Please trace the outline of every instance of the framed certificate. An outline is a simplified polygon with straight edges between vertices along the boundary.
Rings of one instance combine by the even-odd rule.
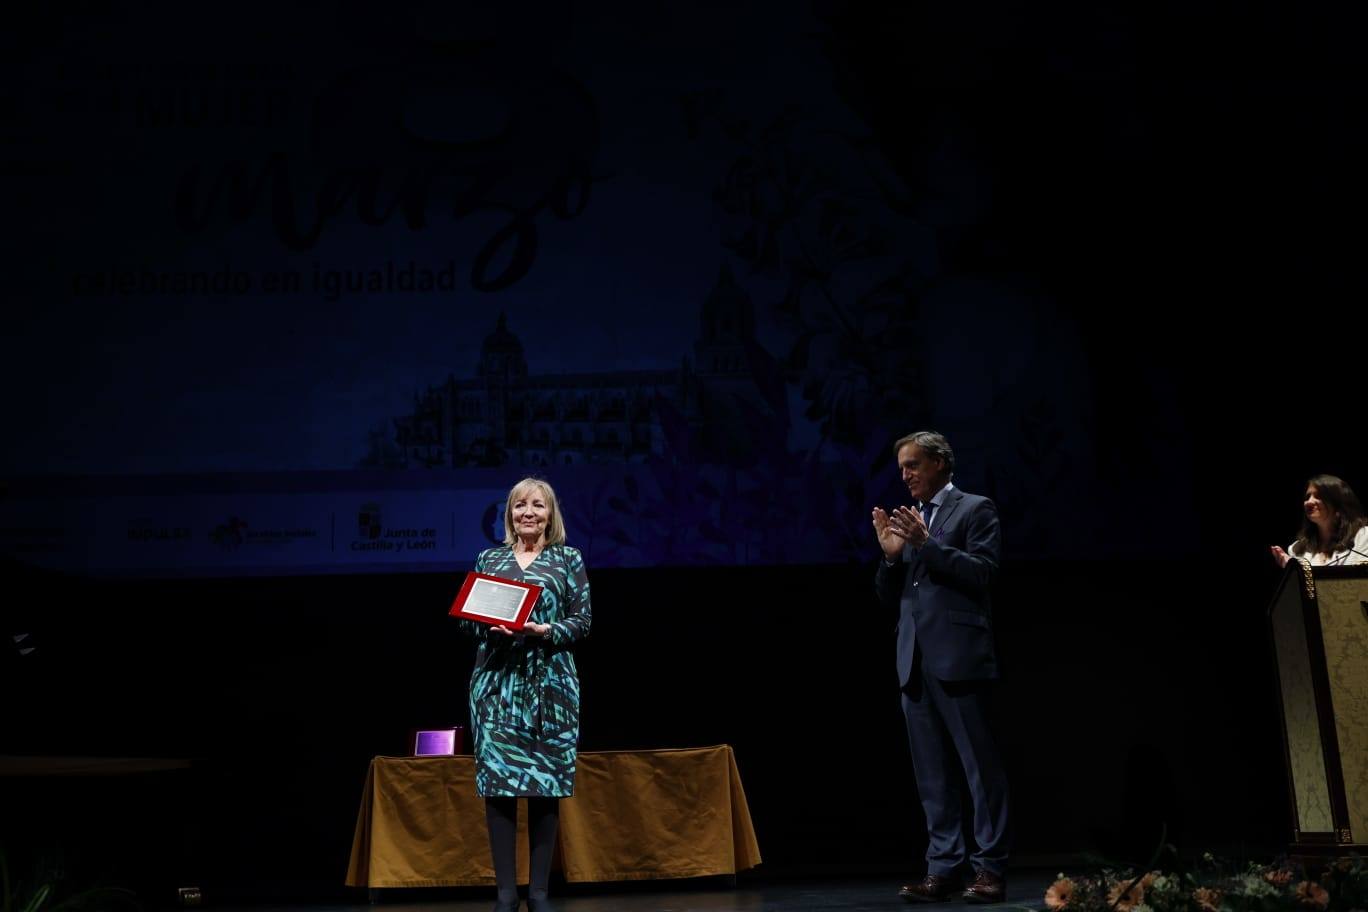
[[[542,591],[543,587],[470,571],[449,612],[453,616],[495,626],[502,625],[514,630],[521,630]]]

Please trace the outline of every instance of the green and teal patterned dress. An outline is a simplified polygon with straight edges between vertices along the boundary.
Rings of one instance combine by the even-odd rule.
[[[482,797],[519,796],[568,797],[573,794],[579,727],[579,685],[572,646],[589,633],[591,618],[590,593],[583,558],[577,549],[560,544],[545,548],[526,569],[520,567],[509,545],[482,551],[476,562],[475,571],[544,587],[528,621],[551,625],[547,637],[503,635],[475,622],[461,620],[462,627],[477,638],[478,648],[469,688],[471,723],[475,750],[477,792]]]

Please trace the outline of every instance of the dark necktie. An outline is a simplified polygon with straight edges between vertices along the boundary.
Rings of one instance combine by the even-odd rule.
[[[931,519],[934,508],[934,504],[929,501],[922,503],[921,510],[921,515],[929,533],[931,524]]]

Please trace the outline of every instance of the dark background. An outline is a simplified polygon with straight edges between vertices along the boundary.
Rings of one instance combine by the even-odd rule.
[[[5,30],[11,308],[5,375],[11,473],[87,475],[337,467],[360,456],[328,448],[401,410],[410,389],[470,363],[496,312],[524,303],[534,316],[522,331],[553,370],[638,366],[652,339],[694,330],[693,314],[642,296],[685,280],[696,306],[726,262],[752,286],[760,317],[801,270],[733,232],[724,189],[733,151],[699,153],[697,169],[670,170],[661,150],[734,117],[767,123],[816,82],[827,95],[780,152],[818,157],[823,129],[857,130],[868,179],[832,191],[845,201],[889,179],[879,224],[895,223],[897,293],[825,361],[792,364],[785,380],[808,396],[813,373],[862,378],[811,420],[841,441],[879,448],[915,424],[948,430],[967,474],[996,496],[1015,526],[998,587],[999,728],[1013,783],[1018,858],[1048,866],[1086,850],[1143,857],[1164,826],[1181,851],[1273,854],[1291,835],[1263,610],[1275,581],[1266,546],[1292,539],[1305,478],[1328,470],[1362,490],[1363,100],[1360,18],[1333,4],[855,4],[703,6],[667,13],[594,5],[380,14],[361,4],[191,14],[112,4],[63,7]],[[445,574],[166,580],[95,579],[6,564],[5,630],[30,632],[35,652],[3,656],[3,753],[193,757],[192,773],[111,781],[5,779],[5,846],[16,852],[59,842],[86,861],[189,873],[227,895],[338,893],[368,758],[403,751],[409,729],[462,720],[470,655],[444,617],[452,580]],[[73,273],[145,257],[167,269],[216,261],[227,250],[254,268],[455,249],[467,265],[487,230],[366,226],[350,207],[310,251],[292,250],[264,215],[192,230],[168,218],[173,175],[207,148],[287,149],[304,185],[329,174],[360,134],[311,145],[297,137],[344,66],[430,53],[435,20],[473,81],[541,101],[556,133],[526,143],[616,174],[570,235],[550,229],[527,277],[502,290],[463,287],[454,302],[375,300],[350,304],[422,328],[426,319],[478,323],[446,363],[413,370],[400,338],[379,361],[397,366],[358,419],[355,400],[285,394],[261,435],[221,446],[225,430],[276,407],[242,384],[295,356],[308,363],[368,330],[320,302],[113,300],[71,295]],[[915,869],[924,839],[894,687],[889,632],[872,599],[873,550],[805,566],[591,568],[596,628],[581,650],[585,749],[734,744],[768,871]],[[100,61],[159,64],[200,58],[279,67],[275,119],[152,133],[83,99],[75,110],[51,106],[41,72]],[[956,392],[985,353],[1009,352],[1018,326],[1045,327],[1026,369],[983,397]],[[925,361],[919,396],[888,400],[860,353],[861,341]],[[270,346],[222,351],[236,395],[225,395],[221,371],[164,376],[192,338],[208,353],[222,329],[226,346],[268,337]],[[587,89],[599,147],[554,114],[584,103],[546,73],[568,72]],[[549,295],[607,272],[622,277],[622,297]],[[538,157],[498,188],[537,196]],[[656,101],[627,91],[647,83],[671,114],[638,119]],[[181,84],[155,69],[132,80],[143,90]],[[770,202],[741,208],[765,223]]]

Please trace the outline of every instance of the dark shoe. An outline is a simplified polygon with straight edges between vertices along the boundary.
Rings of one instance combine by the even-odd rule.
[[[994,874],[986,870],[978,870],[974,881],[969,884],[961,894],[961,898],[967,902],[976,903],[997,903],[1005,900],[1006,888],[1005,878],[1000,875]]]
[[[494,907],[493,912],[518,912],[520,904],[518,900],[506,901],[498,900]]]
[[[529,898],[527,901],[529,912],[554,912],[554,908],[548,898],[541,899]]]
[[[951,875],[929,874],[918,883],[904,886],[899,890],[899,895],[903,900],[911,902],[939,902],[946,901],[952,898],[960,888],[959,880]]]

